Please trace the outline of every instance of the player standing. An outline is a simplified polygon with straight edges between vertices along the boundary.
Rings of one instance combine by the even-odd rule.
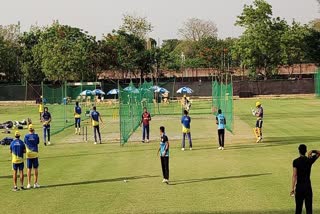
[[[90,114],[91,122],[93,129],[94,133],[94,137],[95,141],[94,144],[97,144],[97,134],[98,132],[99,141],[101,145],[101,137],[99,123],[100,120],[102,124],[103,122],[99,112],[96,110],[96,106],[94,106],[92,112]]]
[[[185,149],[185,142],[186,134],[189,140],[189,147],[191,151],[192,149],[192,142],[190,128],[191,119],[188,115],[188,111],[186,110],[184,110],[184,116],[182,116],[181,120],[182,128],[182,132],[183,136],[182,141],[182,149],[180,150],[184,151]]]
[[[43,101],[43,96],[40,96],[38,110],[40,118],[40,122],[42,119],[41,120],[44,109],[42,108],[44,108],[43,104],[44,106]]]
[[[13,178],[14,185],[13,190],[13,191],[17,191],[19,190],[17,186],[17,172],[19,169],[21,189],[24,190],[23,181],[24,183],[24,171],[23,173],[24,167],[24,154],[26,151],[25,145],[24,145],[23,141],[20,140],[20,135],[19,131],[16,131],[15,134],[15,140],[12,141],[10,145],[10,150],[12,157]]]
[[[142,143],[146,142],[145,141],[145,136],[147,139],[147,144],[149,141],[149,136],[150,126],[151,116],[149,112],[148,112],[146,107],[144,107],[144,111],[142,115],[140,125],[142,125],[143,130]]]
[[[256,110],[252,109],[252,114],[257,117],[256,123],[256,127],[253,129],[256,137],[256,143],[258,143],[262,141],[262,128],[264,112],[262,106],[260,102],[256,102]]]
[[[80,131],[81,115],[82,111],[80,105],[79,107],[79,103],[77,100],[76,105],[74,109],[75,126],[75,134],[79,134],[80,136]]]
[[[224,150],[224,146],[225,132],[226,121],[225,117],[222,113],[221,109],[218,110],[218,115],[216,117],[216,123],[218,126],[218,134],[219,144],[219,148],[217,149],[221,150]]]
[[[44,111],[42,115],[41,120],[43,124],[43,132],[44,140],[44,144],[46,147],[47,137],[48,139],[48,145],[50,145],[50,125],[52,118],[50,112],[48,112],[48,107],[46,107],[45,106]]]
[[[26,147],[27,167],[27,175],[28,183],[27,188],[30,189],[31,187],[31,175],[32,167],[34,170],[34,188],[39,188],[40,186],[38,183],[38,169],[39,165],[38,156],[38,152],[39,136],[35,132],[32,124],[28,126],[29,132],[30,133],[26,135],[24,139],[24,142]]]
[[[165,127],[161,126],[160,129],[160,135],[161,139],[160,143],[160,147],[158,151],[158,154],[160,151],[160,157],[162,169],[163,177],[163,181],[161,182],[169,184],[169,142],[168,138],[165,133]]]
[[[293,163],[292,187],[292,191],[290,193],[291,196],[295,195],[296,209],[295,214],[302,214],[303,202],[305,202],[306,214],[312,214],[312,200],[313,196],[311,182],[310,177],[312,164],[317,160],[320,155],[320,151],[313,150],[308,153],[309,158],[305,156],[307,151],[306,145],[302,144],[298,147],[300,157],[294,160]]]

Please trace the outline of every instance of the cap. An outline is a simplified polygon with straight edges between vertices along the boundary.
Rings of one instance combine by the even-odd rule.
[[[256,107],[260,106],[262,104],[259,102],[260,101],[256,102]]]
[[[33,125],[31,123],[28,127],[29,130],[34,130]]]
[[[15,131],[15,136],[18,137],[16,136],[21,136],[20,132],[19,131]]]

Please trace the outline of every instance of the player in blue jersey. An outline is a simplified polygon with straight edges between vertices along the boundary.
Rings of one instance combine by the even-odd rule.
[[[24,139],[24,142],[26,147],[27,167],[27,175],[28,183],[27,188],[30,189],[31,187],[31,172],[33,168],[34,170],[34,188],[39,188],[40,186],[38,183],[38,169],[39,165],[38,156],[38,150],[39,138],[38,134],[36,134],[32,124],[28,126],[29,132],[30,133],[26,135]]]
[[[165,127],[161,126],[160,129],[160,138],[161,136],[160,146],[158,151],[158,155],[160,152],[161,167],[162,165],[163,181],[161,182],[169,184],[169,142],[168,138],[165,133]]]
[[[75,126],[75,134],[79,134],[80,136],[80,129],[81,115],[82,111],[80,105],[79,107],[79,102],[76,102],[76,105],[74,109]]]
[[[47,138],[48,140],[48,145],[50,145],[50,125],[52,118],[50,112],[48,111],[48,107],[46,107],[45,106],[44,111],[42,114],[41,120],[43,124],[43,130],[44,144],[46,147],[47,143]]]
[[[99,120],[102,124],[103,122],[99,112],[96,110],[96,106],[94,106],[92,112],[90,113],[91,123],[93,128],[94,134],[94,140],[95,140],[94,144],[97,144],[97,133],[99,138],[99,140],[101,145],[101,135],[100,133]]]
[[[182,132],[183,136],[182,141],[182,146],[181,150],[184,151],[185,149],[185,139],[187,135],[189,142],[189,147],[191,151],[192,149],[192,142],[190,128],[191,119],[188,115],[188,111],[186,110],[184,110],[184,116],[182,116],[181,120],[182,128]]]
[[[220,108],[218,111],[218,115],[216,117],[216,122],[218,130],[219,147],[218,149],[220,150],[224,150],[224,146],[225,132],[226,121],[225,117],[222,113],[222,111]]]
[[[17,186],[17,173],[19,169],[21,189],[24,190],[23,181],[24,183],[24,171],[23,173],[24,167],[24,154],[26,151],[25,144],[20,139],[20,135],[19,131],[16,131],[15,134],[15,140],[12,141],[10,145],[10,150],[12,158],[13,177],[13,181],[14,185],[13,191],[16,191],[20,189]]]

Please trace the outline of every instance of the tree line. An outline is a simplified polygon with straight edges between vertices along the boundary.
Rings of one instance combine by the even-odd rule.
[[[152,24],[144,17],[128,14],[123,15],[122,25],[118,29],[106,34],[99,40],[82,29],[62,24],[56,21],[49,26],[42,27],[32,26],[28,32],[21,32],[19,23],[0,27],[0,73],[3,79],[11,82],[26,81],[62,81],[66,80],[85,81],[95,80],[98,74],[105,70],[113,70],[124,73],[137,72],[143,79],[145,75],[160,69],[173,70],[178,71],[185,68],[214,68],[222,70],[227,62],[232,67],[247,69],[253,78],[259,75],[269,78],[277,74],[278,66],[306,63],[320,63],[320,19],[313,20],[304,25],[294,21],[290,23],[279,17],[273,17],[272,6],[264,0],[256,0],[250,5],[244,5],[243,11],[237,18],[235,25],[242,27],[244,31],[240,37],[219,39],[217,35],[218,30],[213,21],[190,18],[178,29],[179,39],[164,40],[160,46],[155,39],[148,38],[148,34],[153,30]]]

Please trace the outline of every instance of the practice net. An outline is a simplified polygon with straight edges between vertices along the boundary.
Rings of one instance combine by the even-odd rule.
[[[120,131],[120,143],[123,144],[127,143],[129,138],[133,133],[139,126],[141,121],[141,116],[145,106],[149,112],[153,112],[153,99],[154,95],[152,87],[154,83],[150,82],[145,82],[138,88],[135,87],[131,81],[129,86],[125,88],[120,88],[119,97],[119,101]]]
[[[232,133],[233,133],[234,120],[233,115],[234,117],[233,110],[233,87],[232,83],[226,84],[216,81],[215,80],[212,84],[212,99],[213,113],[217,114],[219,108],[220,109],[221,109],[226,119],[227,124],[226,125],[226,129]]]

